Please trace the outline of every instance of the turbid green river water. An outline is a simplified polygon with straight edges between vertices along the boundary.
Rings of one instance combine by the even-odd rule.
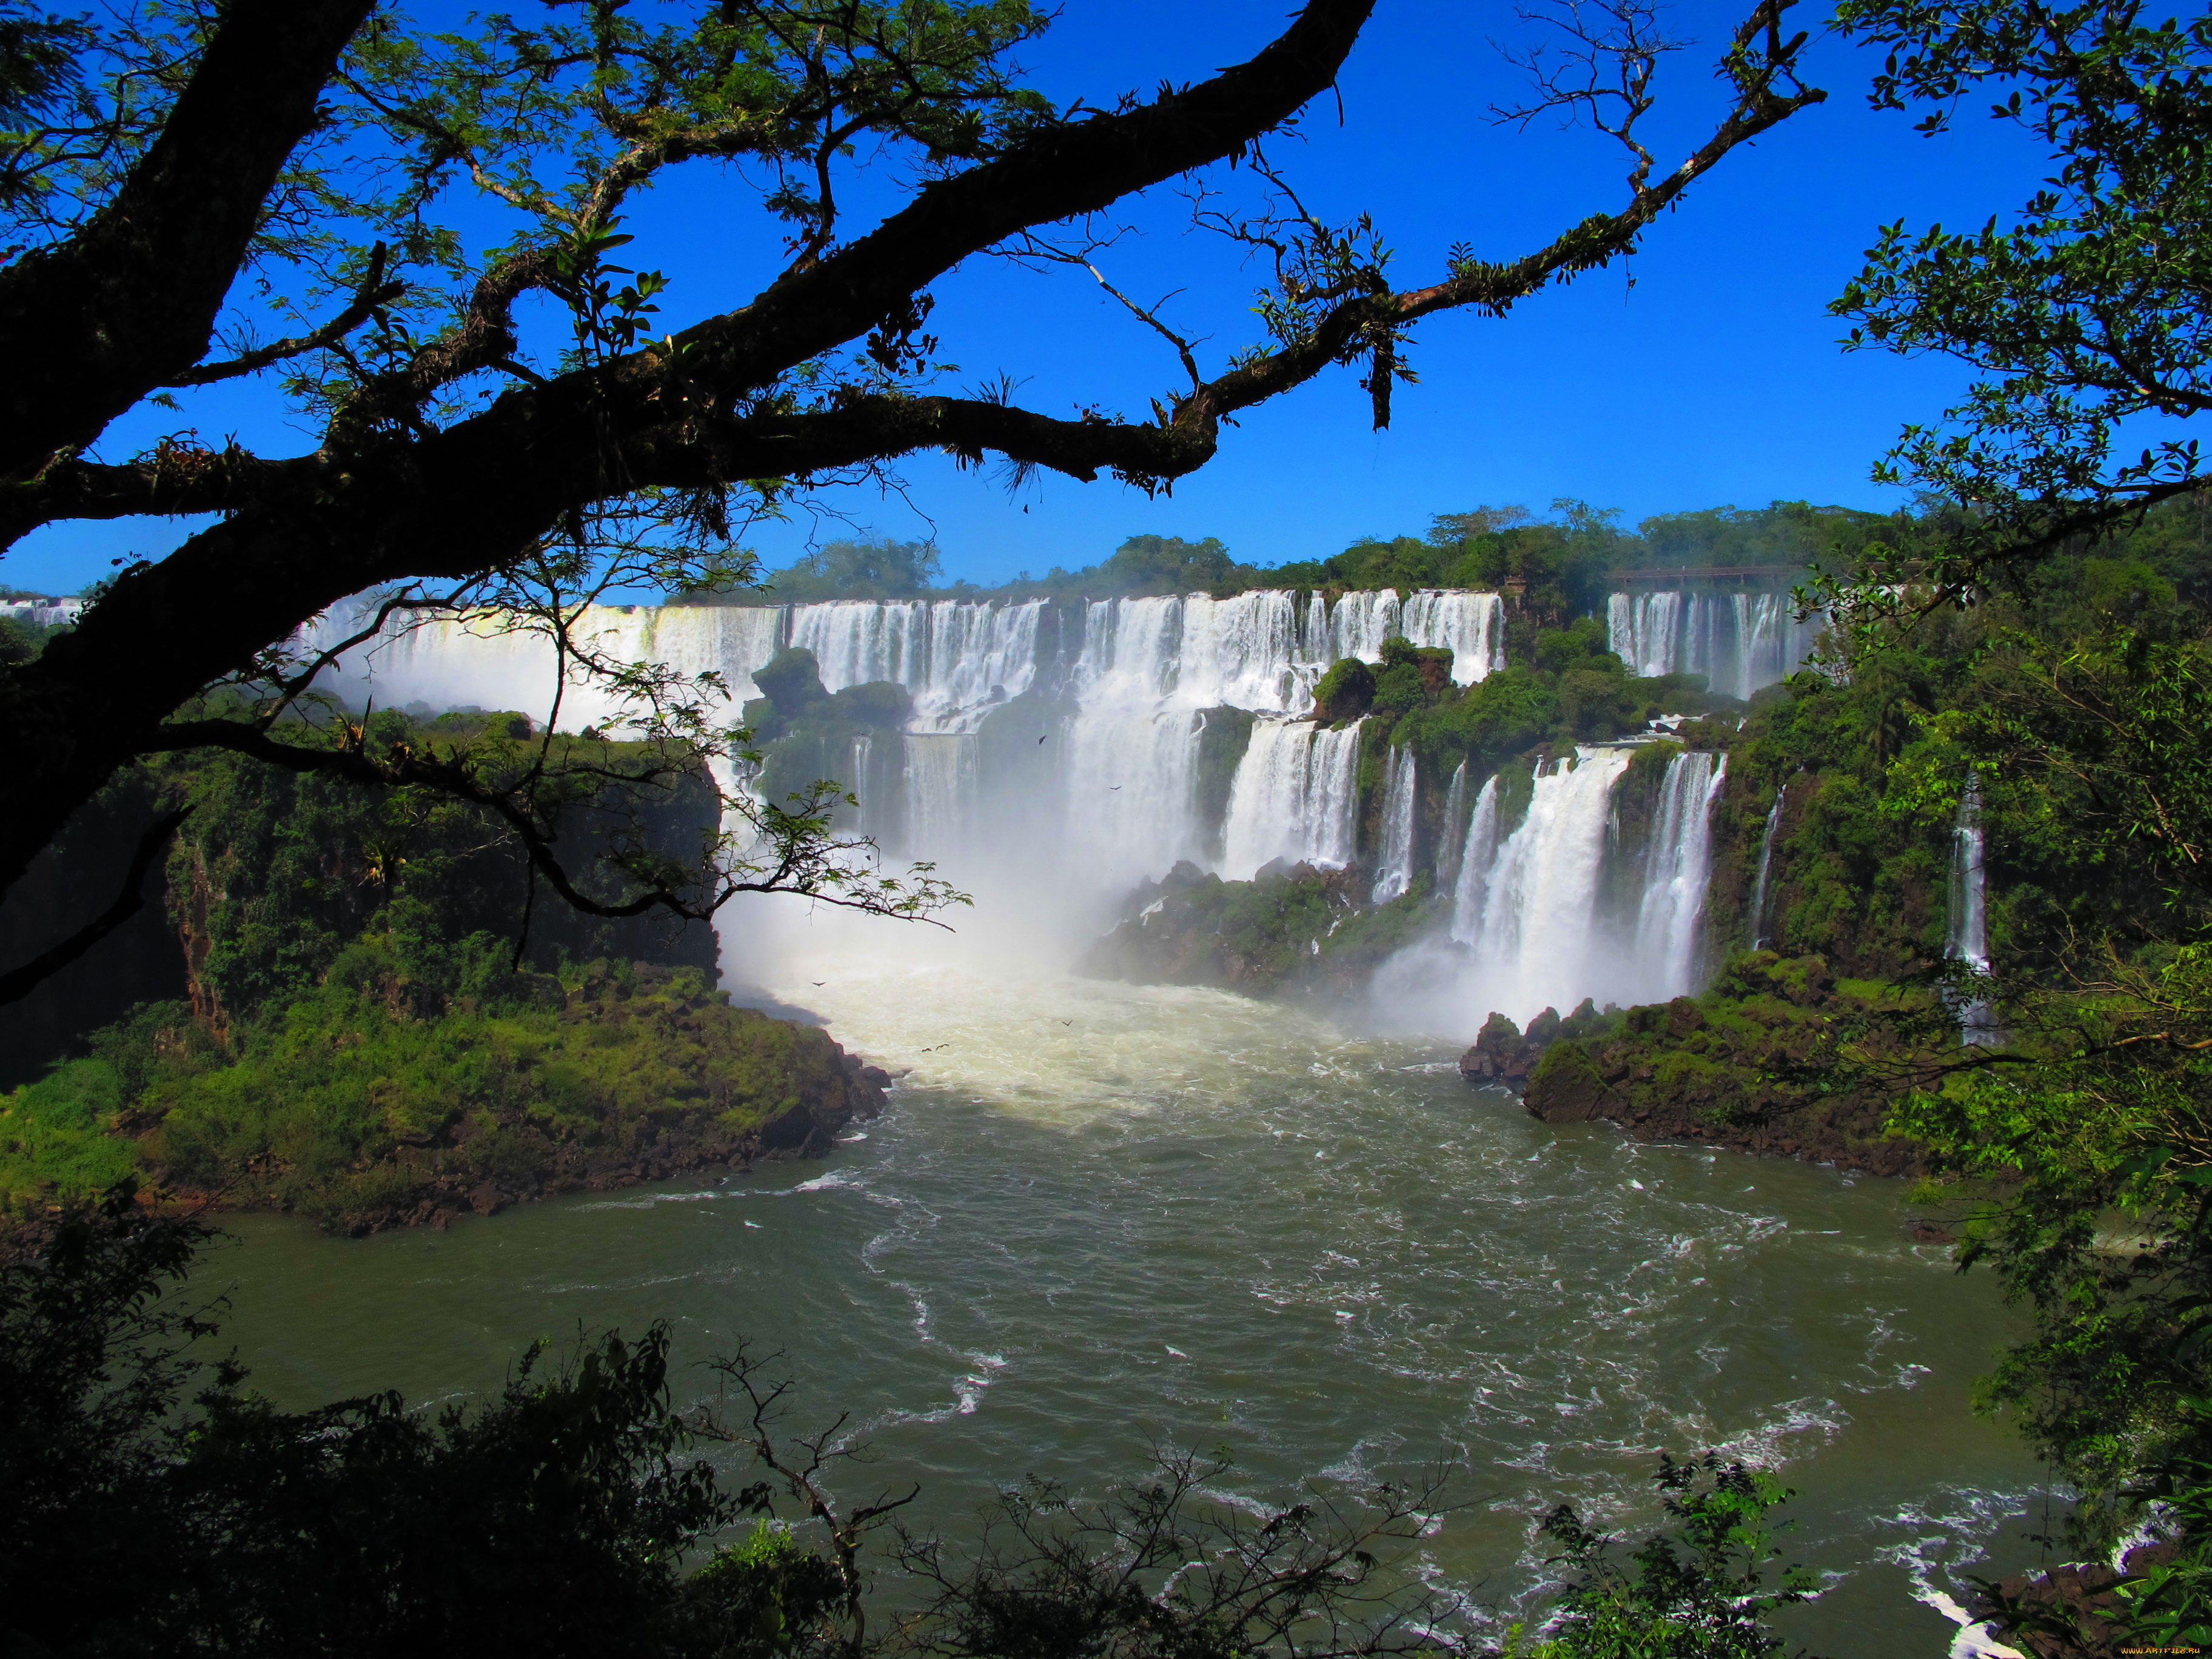
[[[1793,1553],[1833,1577],[1820,1602],[1792,1616],[1789,1633],[1837,1659],[1949,1653],[1958,1628],[1929,1602],[1989,1558],[2008,1571],[2039,1558],[2020,1534],[2041,1504],[2037,1470],[2007,1431],[1972,1417],[1966,1391],[2008,1327],[1991,1286],[1907,1237],[1894,1183],[1788,1163],[1627,1142],[1609,1127],[1544,1127],[1505,1095],[1470,1091],[1442,1043],[1357,1036],[1297,1012],[1210,991],[1168,989],[792,954],[769,988],[903,1078],[888,1114],[822,1163],[550,1202],[432,1231],[339,1241],[276,1217],[237,1218],[210,1277],[235,1285],[227,1332],[264,1391],[293,1406],[392,1385],[425,1401],[495,1387],[529,1339],[667,1319],[686,1361],[727,1349],[742,1334],[784,1348],[801,1394],[793,1428],[848,1411],[877,1460],[841,1477],[848,1499],[918,1480],[921,1522],[957,1537],[996,1487],[1033,1472],[1091,1493],[1144,1471],[1155,1443],[1235,1449],[1234,1490],[1257,1498],[1449,1462],[1462,1509],[1425,1540],[1429,1576],[1497,1607],[1526,1595],[1542,1573],[1533,1517],[1563,1498],[1625,1527],[1649,1520],[1656,1453],[1716,1448],[1777,1467],[1802,1492]]]

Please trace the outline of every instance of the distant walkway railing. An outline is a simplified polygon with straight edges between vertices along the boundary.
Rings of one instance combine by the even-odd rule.
[[[1803,580],[1809,573],[1802,564],[1781,565],[1687,566],[1608,571],[1607,582],[1625,586],[1646,585],[1662,587],[1715,581],[1758,581],[1791,585]]]

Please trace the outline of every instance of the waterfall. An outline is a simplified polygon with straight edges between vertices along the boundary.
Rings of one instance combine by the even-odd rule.
[[[1504,663],[1504,618],[1503,600],[1498,594],[1444,590],[1419,590],[1407,597],[1401,607],[1401,623],[1404,636],[1417,646],[1448,647],[1453,651],[1452,678],[1461,686],[1478,683]]]
[[[951,848],[963,845],[974,831],[969,807],[974,798],[975,747],[955,735],[907,735],[902,739],[905,783],[902,836],[906,845]]]
[[[1416,799],[1416,762],[1410,744],[1396,744],[1389,746],[1385,794],[1370,902],[1381,904],[1395,900],[1409,890],[1413,874]]]
[[[1435,883],[1437,892],[1455,892],[1467,845],[1467,833],[1469,827],[1466,763],[1462,761],[1455,769],[1449,781],[1442,810],[1440,830],[1435,860]]]
[[[1497,594],[1426,590],[1305,595],[1279,590],[1058,602],[939,599],[746,606],[593,607],[577,619],[577,634],[610,659],[719,675],[739,701],[759,695],[751,675],[788,644],[811,651],[828,690],[888,680],[909,692],[914,709],[903,732],[856,734],[845,755],[862,802],[856,823],[895,857],[931,860],[999,915],[1055,937],[1086,936],[1133,883],[1187,860],[1239,881],[1279,860],[1342,869],[1356,861],[1362,723],[1324,730],[1311,720],[1314,683],[1347,653],[1374,660],[1391,636],[1451,650],[1453,678],[1469,685],[1501,666],[1504,610]],[[1455,773],[1446,789],[1433,876],[1449,916],[1420,970],[1422,994],[1449,998],[1451,1029],[1497,1007],[1524,1019],[1548,1003],[1650,1001],[1694,989],[1711,852],[1710,812],[1723,773],[1713,754],[1685,752],[1669,763],[1634,915],[1607,900],[1624,872],[1607,871],[1607,824],[1632,749],[1604,744],[1565,756],[1532,779]],[[546,710],[557,664],[545,641],[484,619],[439,619],[416,629],[396,625],[331,677],[331,688],[356,702]],[[1615,594],[1607,613],[1616,647],[1645,673],[1732,660],[1737,689],[1781,669],[1793,646],[1781,601],[1769,595]],[[1420,847],[1419,767],[1409,748],[1387,749],[1369,898],[1385,903],[1411,890]],[[568,687],[558,724],[572,731],[619,712],[595,685]],[[1508,835],[1500,822],[1525,784],[1527,809]],[[342,637],[334,617],[314,639]]]
[[[1747,918],[1752,950],[1764,949],[1766,937],[1763,930],[1773,846],[1786,795],[1786,784],[1778,788],[1763,830],[1757,873]]]
[[[1346,592],[1329,609],[1328,636],[1331,641],[1331,659],[1356,656],[1371,661],[1379,659],[1384,640],[1403,634],[1401,600],[1394,589]],[[1318,595],[1313,603],[1322,603]]]
[[[1108,700],[1125,704],[1136,696],[1186,708],[1225,706],[1295,715],[1310,708],[1311,686],[1334,661],[1350,654],[1374,660],[1389,636],[1453,650],[1453,679],[1465,686],[1504,665],[1504,609],[1499,595],[1451,590],[1353,592],[1336,599],[1261,589],[1223,599],[1202,594],[1092,601],[1079,611],[1080,647],[1067,672],[1079,699],[1105,683]],[[1054,654],[1042,648],[1048,602],[840,600],[787,606],[588,606],[575,623],[576,635],[620,662],[660,661],[684,674],[720,673],[740,701],[758,695],[750,676],[787,643],[811,651],[828,690],[884,680],[902,685],[915,699],[914,732],[973,733],[993,708],[1036,690]],[[401,617],[326,680],[330,688],[356,699],[544,710],[552,697],[555,655],[545,640],[489,616],[412,624]],[[362,611],[356,601],[307,631],[304,642],[322,646],[344,635]],[[577,675],[584,724],[607,715]]]
[[[1527,817],[1498,848],[1484,878],[1480,932],[1474,942],[1481,979],[1510,994],[1523,1018],[1547,1005],[1568,1006],[1585,994],[1599,969],[1594,926],[1613,787],[1626,770],[1632,751],[1624,747],[1585,749],[1536,777]]]
[[[1635,750],[1626,744],[1578,749],[1570,763],[1556,763],[1535,776],[1526,817],[1510,836],[1499,836],[1498,779],[1488,780],[1475,801],[1453,899],[1449,936],[1468,950],[1463,966],[1442,970],[1450,983],[1425,995],[1419,1018],[1465,1024],[1495,1009],[1523,1021],[1547,1006],[1565,1009],[1585,996],[1626,1004],[1662,1000],[1698,989],[1700,938],[1711,864],[1711,812],[1724,777],[1723,758],[1708,751],[1686,751],[1672,757],[1663,775],[1635,915],[1611,921],[1603,904],[1615,794]]]
[[[1987,972],[1990,963],[1986,945],[1984,872],[1984,849],[1977,776],[1970,774],[1962,792],[1953,836],[1948,956],[1965,962],[1978,973]]]
[[[1609,647],[1638,676],[1650,678],[1674,673],[1705,675],[1712,692],[1742,698],[1786,678],[1802,665],[1817,641],[1819,624],[1797,620],[1789,595],[1658,591],[1610,594],[1607,608]]]
[[[1654,678],[1676,672],[1677,638],[1683,594],[1663,592],[1615,593],[1609,596],[1607,613],[1609,647],[1638,678]]]
[[[1672,758],[1662,784],[1660,809],[1650,850],[1637,927],[1637,957],[1663,988],[1689,989],[1695,981],[1696,955],[1710,878],[1711,859],[1711,810],[1725,775],[1725,759],[1709,751],[1686,750]]]
[[[834,692],[857,684],[888,681],[903,685],[915,699],[912,730],[920,732],[972,732],[992,706],[1027,692],[1036,675],[1041,601],[1006,605],[965,601],[903,602],[854,600],[799,605],[790,609],[789,643],[814,652],[825,688]],[[689,607],[677,609],[739,609],[736,607]]]
[[[1364,720],[1338,731],[1318,729],[1310,723],[1264,720],[1256,722],[1232,786],[1225,838],[1224,873],[1231,878],[1245,878],[1277,859],[1340,869],[1352,861],[1358,752]]]
[[[957,884],[1085,918],[1135,883],[1187,859],[1237,881],[1279,860],[1330,867],[1370,863],[1375,900],[1402,896],[1429,858],[1421,843],[1418,767],[1403,747],[1386,750],[1376,847],[1358,847],[1357,776],[1363,729],[1320,730],[1311,721],[1313,684],[1341,656],[1375,659],[1391,636],[1452,652],[1451,678],[1471,685],[1504,665],[1504,605],[1496,593],[1422,589],[1306,594],[1281,589],[1059,602],[945,599],[725,606],[593,606],[577,618],[576,634],[608,659],[720,676],[738,702],[759,696],[751,675],[787,645],[812,652],[828,690],[887,681],[905,688],[914,705],[904,731],[856,739],[845,781],[863,797],[857,823],[895,858],[934,860]],[[1499,784],[1461,769],[1447,787],[1436,856],[1435,891],[1451,896],[1450,932],[1499,972],[1560,988],[1591,963],[1591,991],[1632,988],[1622,942],[1596,940],[1593,915],[1606,801],[1626,751],[1604,746],[1535,781],[1537,800],[1514,836],[1501,836]],[[553,699],[556,659],[545,641],[486,619],[438,619],[414,629],[396,623],[325,683],[354,702],[545,711]],[[1685,614],[1681,595],[1642,595],[1613,601],[1613,632],[1678,654]],[[603,725],[619,711],[596,686],[575,679],[565,691],[559,726]],[[1680,898],[1653,928],[1692,927]],[[323,623],[317,641],[341,637],[343,614]],[[1224,724],[1212,714],[1225,708],[1252,717]],[[1734,631],[1760,626],[1755,604]],[[1684,848],[1681,879],[1703,854]],[[1675,968],[1654,968],[1653,982],[1680,976]]]
[[[573,668],[566,686],[557,682],[557,659],[550,641],[537,633],[509,626],[498,616],[480,614],[422,620],[396,616],[380,636],[356,649],[319,684],[360,706],[423,703],[437,712],[459,707],[520,710],[543,720],[560,694],[559,726],[568,731],[620,720],[625,708],[580,670]],[[683,674],[720,673],[738,704],[760,695],[750,675],[773,658],[782,641],[784,611],[763,608],[592,606],[577,617],[572,630],[580,646],[617,663],[663,662]],[[356,610],[343,610],[303,631],[302,644],[314,650],[333,646],[367,621]]]
[[[1183,860],[1204,857],[1194,805],[1195,766],[1200,715],[1188,709],[1126,708],[1089,712],[1066,728],[1063,853],[1085,878],[1122,888]]]
[[[1499,823],[1497,778],[1495,775],[1486,781],[1474,807],[1454,887],[1454,907],[1449,936],[1461,943],[1472,944],[1480,937],[1492,867],[1498,851]]]
[[[1964,786],[1953,836],[1947,957],[1963,962],[1977,977],[1988,975],[1990,965],[1986,937],[1984,853],[1978,776],[1970,772]],[[1963,995],[1957,1006],[1963,1042],[1973,1045],[1994,1044],[2000,1039],[1987,1000]]]

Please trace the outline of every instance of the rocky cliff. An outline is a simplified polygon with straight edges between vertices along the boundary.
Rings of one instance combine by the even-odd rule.
[[[1869,1013],[1896,1000],[1889,987],[1835,979],[1820,957],[1786,959],[1762,951],[1735,959],[1708,993],[1662,1004],[1597,1012],[1586,1002],[1565,1020],[1548,1009],[1524,1033],[1495,1013],[1459,1064],[1469,1083],[1520,1088],[1526,1109],[1548,1123],[1610,1121],[1639,1140],[1690,1140],[1737,1150],[1796,1158],[1887,1175],[1923,1173],[1923,1158],[1916,1144],[1886,1133],[1888,1098],[1868,1084],[1843,1088],[1832,1083],[1833,1044]]]

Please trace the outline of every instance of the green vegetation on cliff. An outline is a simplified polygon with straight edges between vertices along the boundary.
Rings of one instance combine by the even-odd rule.
[[[182,1004],[156,1006],[94,1038],[93,1054],[0,1099],[0,1199],[90,1190],[137,1171],[170,1188],[236,1205],[295,1210],[336,1230],[356,1231],[581,1187],[601,1187],[783,1151],[819,1154],[867,1094],[825,1034],[731,1006],[696,970],[596,962],[555,977],[508,972],[507,943],[480,933],[431,952],[397,929],[356,938],[313,988],[272,1005],[216,1042]]]
[[[161,768],[155,781],[194,807],[167,860],[168,927],[133,947],[172,953],[185,997],[148,1004],[76,1042],[79,1052],[0,1099],[0,1198],[98,1191],[128,1172],[228,1203],[283,1206],[350,1231],[502,1205],[563,1188],[600,1186],[802,1148],[815,1153],[875,1092],[823,1034],[734,1008],[715,990],[713,932],[636,918],[595,918],[555,902],[532,905],[526,864],[478,811],[444,798],[373,792],[221,754]],[[645,854],[702,834],[713,798],[704,788],[649,802],[578,799],[569,832]],[[496,726],[501,741],[527,742],[520,716],[448,717],[428,729]],[[370,741],[409,742],[417,730],[404,714],[377,714]]]
[[[1707,991],[1668,1002],[1586,1016],[1542,1048],[1528,1073],[1523,1103],[1533,1115],[1552,1122],[1612,1120],[1639,1139],[1705,1139],[1752,1151],[1810,1158],[1889,1175],[1916,1172],[1924,1166],[1917,1146],[1891,1133],[1891,1100],[1881,1088],[1837,1089],[1832,1079],[1843,1044],[1866,1040],[1870,1022],[1897,1006],[1898,992],[1879,981],[1835,980],[1821,957],[1784,958],[1763,951],[1735,957]]]
[[[1400,898],[1382,906],[1364,905],[1364,884],[1356,870],[1321,871],[1307,865],[1284,867],[1279,861],[1251,881],[1230,882],[1181,862],[1160,881],[1143,883],[1125,903],[1123,921],[1085,954],[1081,972],[1139,983],[1223,986],[1257,995],[1280,994],[1346,995],[1360,989],[1381,963],[1421,936],[1435,923],[1435,903],[1425,877]]]

